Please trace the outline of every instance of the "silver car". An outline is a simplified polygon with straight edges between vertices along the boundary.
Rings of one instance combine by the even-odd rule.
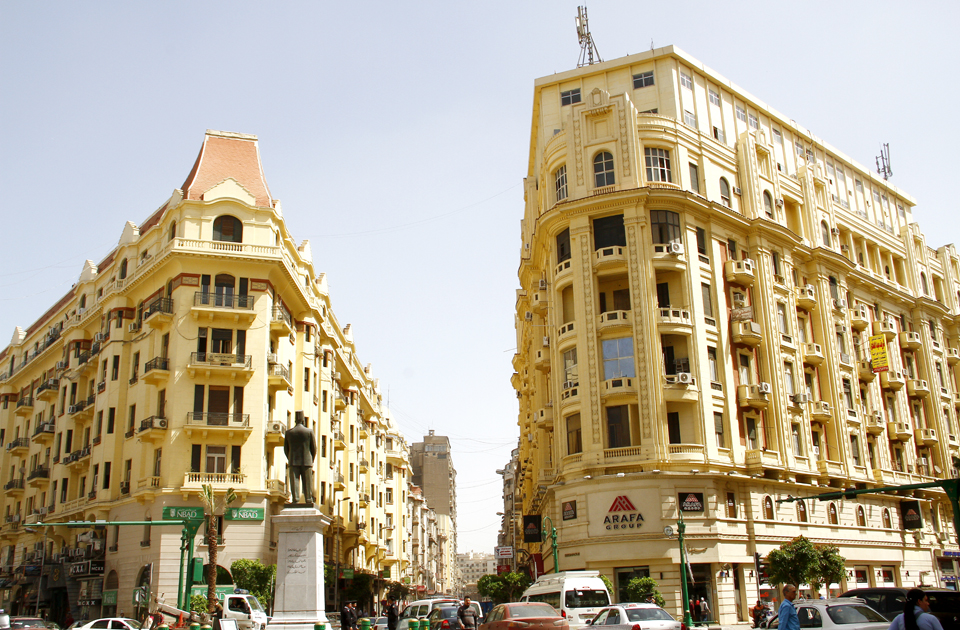
[[[836,598],[820,600],[797,600],[793,602],[797,610],[800,628],[821,628],[825,630],[887,630],[890,624],[881,614],[867,605],[864,600],[857,598]],[[775,616],[760,626],[767,628],[778,628],[779,617]]]
[[[603,626],[605,630],[617,630],[632,629],[638,626],[640,630],[681,630],[681,622],[676,620],[667,612],[655,604],[651,603],[621,603],[621,604],[605,607],[599,611],[592,621],[587,625],[592,626]]]

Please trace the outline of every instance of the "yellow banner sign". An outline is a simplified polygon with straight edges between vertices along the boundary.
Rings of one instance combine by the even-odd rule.
[[[888,356],[887,355],[886,339],[884,334],[880,334],[869,337],[872,368],[874,373],[885,372],[889,370]]]

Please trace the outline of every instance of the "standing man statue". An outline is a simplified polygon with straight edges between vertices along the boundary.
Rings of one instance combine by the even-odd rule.
[[[284,442],[284,453],[287,459],[289,471],[291,493],[294,504],[300,504],[300,493],[302,487],[303,503],[313,505],[313,481],[312,470],[317,448],[314,434],[304,423],[304,411],[295,411],[295,426],[286,432]]]

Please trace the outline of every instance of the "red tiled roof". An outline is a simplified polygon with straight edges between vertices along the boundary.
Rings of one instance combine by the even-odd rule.
[[[198,158],[182,187],[185,199],[199,200],[207,190],[228,178],[233,178],[255,197],[257,207],[273,207],[272,199],[260,163],[258,144],[256,136],[207,130]]]

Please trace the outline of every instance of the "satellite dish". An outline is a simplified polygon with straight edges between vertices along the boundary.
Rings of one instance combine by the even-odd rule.
[[[943,470],[942,469],[939,465],[934,465],[934,470],[938,476],[939,475],[942,474]]]

